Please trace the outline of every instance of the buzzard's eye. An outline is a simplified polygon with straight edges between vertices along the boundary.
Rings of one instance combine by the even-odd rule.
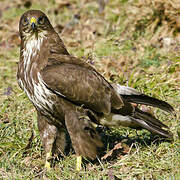
[[[22,23],[23,26],[25,26],[29,24],[28,20],[25,16],[25,18],[23,18]]]
[[[41,16],[38,18],[38,24],[43,25],[45,22],[45,18]]]

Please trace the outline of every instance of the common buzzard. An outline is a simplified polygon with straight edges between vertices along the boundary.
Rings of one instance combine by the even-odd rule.
[[[172,134],[168,131],[168,127],[161,122],[149,113],[141,110],[131,103],[150,105],[172,113],[173,109],[168,103],[140,93],[133,88],[122,86],[118,84],[111,84],[89,64],[78,58],[74,57],[68,53],[65,46],[59,36],[55,31],[46,15],[42,11],[36,10],[30,10],[22,14],[19,25],[19,29],[21,40],[20,58],[17,76],[19,86],[24,90],[30,100],[33,104],[37,111],[37,115],[38,127],[40,135],[46,155],[46,160],[45,167],[49,168],[51,164],[47,161],[53,152],[63,152],[67,144],[66,139],[66,133],[68,132],[74,149],[77,156],[77,165],[76,169],[80,171],[81,165],[81,157],[87,157],[91,159],[96,158],[97,152],[97,148],[102,146],[101,140],[93,124],[101,125],[111,127],[126,126],[137,129],[146,129],[155,134],[168,138],[172,138]]]

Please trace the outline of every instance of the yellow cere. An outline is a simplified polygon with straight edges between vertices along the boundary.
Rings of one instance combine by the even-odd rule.
[[[31,25],[33,23],[36,23],[36,18],[32,17],[30,21]]]

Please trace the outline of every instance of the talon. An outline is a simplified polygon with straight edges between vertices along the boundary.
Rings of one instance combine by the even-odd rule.
[[[50,162],[46,161],[45,166],[45,168],[49,171],[51,169],[50,164]]]
[[[81,168],[82,161],[82,157],[81,156],[77,156],[76,165],[76,170],[79,171],[80,171],[82,167]]]
[[[46,154],[46,158],[45,167],[48,171],[49,170],[51,169],[51,165],[49,161],[48,163],[48,161],[51,155],[51,152],[49,152]]]

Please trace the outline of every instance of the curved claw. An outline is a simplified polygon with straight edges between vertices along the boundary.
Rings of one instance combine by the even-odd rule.
[[[76,170],[79,171],[81,170],[82,166],[81,167],[82,161],[82,156],[77,156],[76,163]]]
[[[48,171],[49,170],[51,169],[51,164],[48,160],[51,156],[51,152],[49,152],[46,154],[46,158],[45,167]]]
[[[45,163],[45,167],[47,170],[48,171],[51,169],[50,164],[50,162],[46,161]]]

